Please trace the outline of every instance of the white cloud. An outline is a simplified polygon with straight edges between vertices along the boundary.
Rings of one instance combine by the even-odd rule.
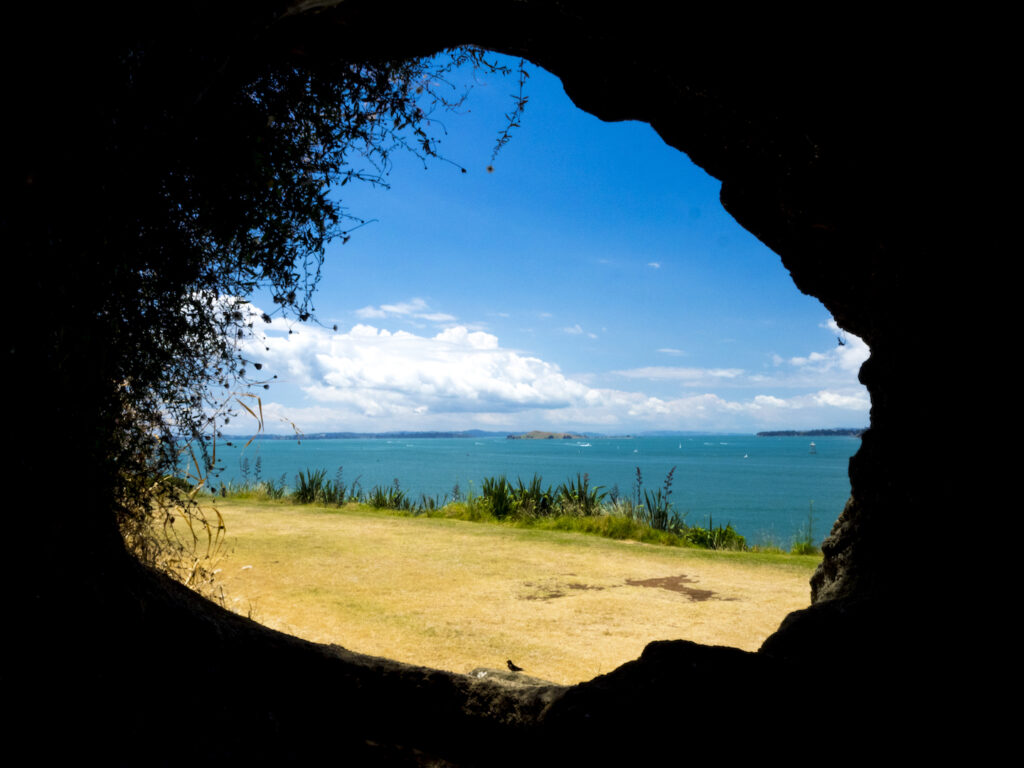
[[[427,302],[420,298],[415,298],[408,302],[401,302],[397,304],[382,305],[381,309],[391,314],[404,315],[413,314],[428,308]]]
[[[646,265],[654,269],[660,269],[662,263],[658,262],[650,262]]]
[[[317,326],[298,326],[294,333],[283,332],[275,320],[261,340],[250,341],[249,357],[265,363],[264,373],[277,374],[284,384],[271,390],[263,405],[268,424],[282,417],[293,421],[305,432],[344,430],[506,428],[582,428],[632,431],[647,428],[670,429],[747,430],[779,426],[787,428],[862,424],[870,404],[863,388],[849,383],[818,387],[811,391],[784,397],[777,387],[753,383],[753,378],[737,367],[708,369],[658,366],[615,372],[627,379],[675,382],[707,390],[679,396],[592,386],[590,376],[568,377],[555,364],[502,347],[497,335],[456,325],[432,335],[385,329],[361,322],[345,332],[333,332]],[[275,397],[280,388],[299,392],[287,405]],[[749,396],[724,396],[721,391],[736,392],[737,385],[753,388]]]
[[[682,350],[671,348],[660,348],[656,350],[659,353],[668,355],[673,356],[684,356],[686,353]]]
[[[563,406],[585,394],[586,386],[565,377],[555,365],[499,347],[497,336],[455,325],[432,336],[422,336],[403,331],[391,331],[360,323],[345,333],[332,333],[316,327],[304,327],[301,332],[285,336],[268,335],[266,344],[271,350],[259,355],[270,368],[300,387],[310,400],[323,404],[332,403],[365,416],[395,416],[412,413],[446,413],[472,411],[507,411],[522,407],[546,408]]]
[[[822,390],[813,396],[817,404],[852,410],[866,411],[870,409],[870,399],[865,391],[838,391]]]
[[[355,314],[362,319],[381,319],[391,317],[405,317],[421,319],[436,323],[446,323],[456,321],[456,317],[447,313],[427,312],[429,306],[426,301],[421,298],[414,298],[410,301],[393,304],[385,304],[378,307],[369,306],[355,310]]]
[[[711,369],[663,366],[649,366],[632,369],[613,371],[614,374],[635,379],[664,380],[677,380],[687,384],[698,384],[735,379],[745,372],[741,369]]]
[[[789,362],[793,365],[800,367],[817,362],[826,361],[830,360],[828,356],[821,353],[814,352],[806,357],[799,357],[799,356],[791,358]]]
[[[467,344],[475,349],[498,349],[498,340],[496,336],[482,332],[469,332],[465,327],[457,326],[445,330],[435,336],[435,339],[458,345],[461,344]]]
[[[833,371],[855,374],[870,355],[870,349],[862,339],[841,329],[833,318],[829,318],[822,326],[832,331],[836,336],[836,345],[825,352],[812,352],[805,356],[791,357],[788,362],[793,366],[823,374]],[[776,355],[774,359],[777,365],[785,362]]]
[[[566,333],[572,335],[585,335],[589,338],[594,339],[598,338],[597,334],[590,332],[586,332],[578,323],[570,327],[566,327],[561,330]]]
[[[384,310],[380,308],[375,308],[371,306],[367,306],[360,309],[355,310],[355,314],[359,317],[365,319],[373,319],[384,318],[388,316],[388,313]]]

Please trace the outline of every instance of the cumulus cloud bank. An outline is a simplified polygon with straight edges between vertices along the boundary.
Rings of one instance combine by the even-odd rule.
[[[270,349],[261,355],[269,367],[299,386],[315,403],[340,405],[343,411],[356,411],[366,416],[418,413],[505,412],[526,408],[561,408],[586,395],[586,386],[565,377],[556,365],[500,347],[497,336],[455,325],[431,336],[382,329],[366,324],[359,324],[342,334],[315,327],[302,327],[298,332],[283,336],[269,332],[265,345]]]
[[[818,426],[838,422],[863,423],[870,402],[859,386],[829,386],[788,397],[764,391],[736,400],[710,392],[692,393],[693,387],[715,388],[749,378],[742,369],[709,369],[656,366],[615,372],[631,381],[658,380],[687,387],[691,392],[660,398],[641,391],[595,387],[563,373],[556,364],[501,346],[498,336],[458,325],[423,335],[360,323],[341,333],[315,326],[300,326],[292,334],[267,325],[265,338],[252,342],[252,357],[265,363],[266,369],[300,391],[303,402],[275,403],[273,391],[263,409],[272,417],[287,417],[307,432],[358,429],[431,429],[568,427],[622,429],[658,428],[725,430],[789,424]],[[362,317],[373,317],[372,312],[408,317],[428,315],[426,302],[416,301],[361,310]],[[783,364],[799,369],[828,363],[808,355],[805,362],[788,361]],[[831,360],[840,369],[854,357]]]

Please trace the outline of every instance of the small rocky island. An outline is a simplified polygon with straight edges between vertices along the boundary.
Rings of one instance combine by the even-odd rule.
[[[534,440],[545,439],[560,439],[564,440],[575,439],[582,439],[586,436],[569,432],[561,433],[534,430],[520,435],[507,435],[507,439],[513,440],[524,439]]]

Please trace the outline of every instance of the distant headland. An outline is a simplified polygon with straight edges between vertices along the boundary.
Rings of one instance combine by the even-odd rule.
[[[812,437],[825,436],[847,436],[860,437],[866,430],[866,428],[837,428],[831,429],[793,430],[767,431],[755,433],[759,437],[792,436],[808,436]]]
[[[498,437],[504,436],[508,433],[473,429],[460,431],[398,431],[371,433],[343,432],[294,433],[282,435],[278,434],[259,434],[251,436],[254,440],[298,440],[345,439],[399,439],[422,438],[465,438]],[[223,437],[234,440],[249,440],[250,436],[227,435]]]

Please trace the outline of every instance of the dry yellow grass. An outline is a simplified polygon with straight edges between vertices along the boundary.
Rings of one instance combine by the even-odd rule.
[[[790,611],[808,606],[813,558],[769,557],[679,549],[608,540],[597,537],[436,519],[398,517],[366,511],[325,511],[307,507],[230,501],[219,504],[227,524],[229,552],[219,576],[226,590],[228,607],[274,628],[317,642],[338,644],[353,651],[464,673],[477,666],[501,667],[509,657],[533,676],[568,684],[590,679],[638,656],[650,640],[678,638],[755,650]],[[628,582],[671,579],[659,586]]]

